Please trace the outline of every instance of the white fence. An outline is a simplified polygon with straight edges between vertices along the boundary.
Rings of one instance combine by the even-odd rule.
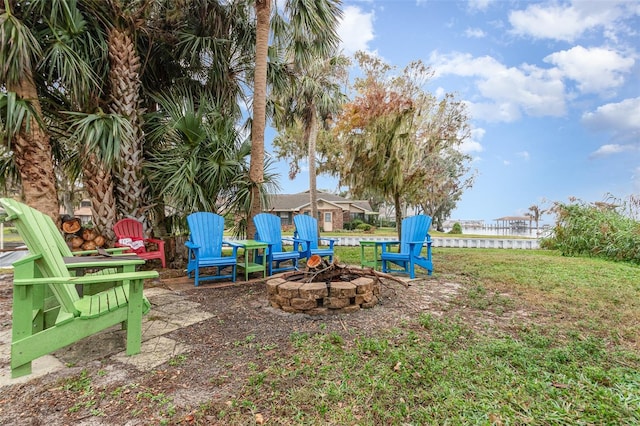
[[[539,239],[510,239],[488,238],[473,238],[451,237],[432,237],[432,247],[470,248],[492,248],[515,249],[540,249]],[[335,246],[359,246],[359,241],[396,241],[398,238],[390,237],[344,237],[330,237],[337,240]]]
[[[432,247],[474,248],[491,248],[514,249],[540,249],[539,239],[507,239],[485,238],[461,238],[435,237],[432,240]]]

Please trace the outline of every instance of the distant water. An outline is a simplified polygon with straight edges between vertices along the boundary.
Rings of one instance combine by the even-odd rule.
[[[503,228],[499,229],[495,228],[463,228],[462,230],[463,234],[483,235],[492,236],[527,237],[525,238],[541,238],[547,236],[549,230],[540,228],[539,230],[533,229],[513,229]],[[451,228],[445,228],[445,232],[449,232]]]

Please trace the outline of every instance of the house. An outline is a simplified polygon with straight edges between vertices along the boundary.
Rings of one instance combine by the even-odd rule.
[[[379,214],[373,211],[368,201],[360,200],[350,200],[337,195],[321,191],[317,191],[317,198],[318,218],[321,230],[329,232],[331,231],[344,229],[344,224],[357,219],[366,221],[367,217]],[[310,196],[309,191],[293,194],[275,194],[270,196],[264,210],[269,213],[279,216],[284,229],[293,226],[293,217],[298,214],[310,214]]]
[[[80,219],[81,223],[85,225],[89,223],[93,220],[91,206],[91,201],[87,199],[83,199],[80,203],[79,207],[75,209],[73,213],[73,217]],[[68,214],[65,209],[64,206],[60,206],[60,215]]]

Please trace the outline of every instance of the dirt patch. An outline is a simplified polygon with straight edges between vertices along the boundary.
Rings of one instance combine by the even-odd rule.
[[[189,346],[189,351],[147,372],[141,372],[132,366],[106,358],[97,361],[79,362],[71,367],[27,382],[0,388],[0,424],[47,425],[81,424],[86,425],[135,425],[158,424],[166,418],[169,424],[190,424],[192,413],[204,405],[223,406],[238,394],[250,374],[275,359],[285,357],[293,351],[290,341],[291,333],[337,333],[348,339],[377,333],[381,330],[392,328],[423,313],[464,318],[468,324],[479,329],[508,327],[514,317],[526,315],[523,311],[495,312],[470,308],[467,304],[467,291],[464,285],[431,277],[411,281],[408,288],[391,281],[384,281],[378,306],[348,314],[314,316],[286,313],[270,307],[264,282],[256,281],[219,287],[205,286],[196,289],[190,285],[171,286],[183,299],[199,304],[199,309],[213,315],[206,320],[173,331],[165,336]],[[8,332],[11,326],[11,276],[0,276],[0,332]],[[182,271],[164,270],[160,280],[147,286],[167,287],[172,278],[182,276]],[[215,419],[208,419],[207,424],[215,424]]]

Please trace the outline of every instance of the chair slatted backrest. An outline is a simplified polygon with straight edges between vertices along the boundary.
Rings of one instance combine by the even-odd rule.
[[[301,214],[294,216],[294,222],[296,229],[297,235],[299,239],[306,240],[310,242],[310,249],[318,249],[318,240],[319,240],[317,219],[314,218],[308,215]]]
[[[0,202],[4,207],[17,230],[29,249],[30,255],[39,257],[34,261],[43,277],[71,277],[65,264],[60,249],[51,231],[57,228],[50,217],[28,206],[11,199],[3,198]],[[75,286],[67,284],[49,284],[50,288],[55,295],[61,306],[61,310],[76,315],[80,314],[73,304],[80,299]]]
[[[271,245],[273,252],[283,252],[281,225],[281,221],[279,217],[272,214],[264,213],[256,214],[253,219],[257,232],[256,240],[266,242]]]
[[[119,238],[125,238],[130,237],[136,238],[143,239],[144,235],[142,223],[134,219],[126,218],[122,219],[115,224],[113,229],[115,234]]]
[[[63,257],[72,257],[73,253],[69,247],[62,234],[58,228],[52,220],[47,220],[49,221],[45,221],[48,225],[50,229],[49,235],[53,238],[60,252]]]
[[[210,212],[196,212],[187,216],[187,220],[190,231],[190,241],[199,246],[199,255],[201,258],[206,257],[221,257],[222,253],[224,226],[224,217]]]
[[[401,239],[401,248],[400,252],[405,253],[410,253],[410,247],[409,242],[416,242],[425,241],[429,229],[431,224],[431,217],[424,215],[417,215],[415,216],[408,217],[402,220]],[[422,249],[422,245],[413,245],[413,256],[419,256]]]
[[[145,240],[144,231],[142,223],[134,219],[130,218],[120,219],[114,226],[113,229],[115,234],[118,241],[122,239],[130,238],[133,240]],[[145,246],[143,245],[135,249],[136,253],[144,253],[147,251]]]

